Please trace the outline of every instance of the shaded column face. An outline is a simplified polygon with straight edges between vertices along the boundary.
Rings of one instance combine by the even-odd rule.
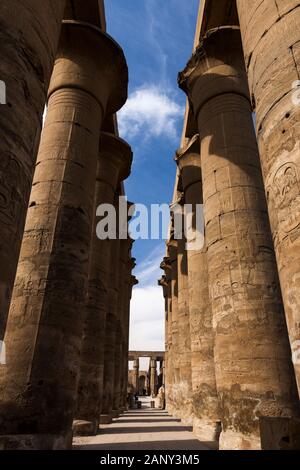
[[[191,369],[193,400],[193,410],[194,418],[193,423],[194,431],[200,439],[206,439],[210,441],[217,441],[219,415],[215,373],[214,354],[214,337],[213,333],[211,305],[209,297],[208,274],[206,246],[196,248],[195,244],[196,228],[197,205],[203,205],[203,198],[199,135],[195,135],[189,142],[186,147],[177,153],[177,163],[180,171],[184,195],[185,204],[191,205],[192,211],[192,224],[193,234],[189,241],[190,248],[187,253],[189,300],[189,319],[191,347]]]
[[[188,288],[188,270],[187,263],[186,240],[183,233],[181,238],[178,242],[178,256],[177,260],[178,272],[178,349],[179,371],[179,381],[177,385],[177,405],[181,410],[181,419],[190,419],[193,413],[191,401],[192,386],[191,379],[191,352],[190,329],[189,307]]]
[[[157,388],[156,384],[157,378],[157,363],[156,359],[151,359],[150,362],[150,388],[151,394],[153,397],[156,396],[157,392]]]
[[[170,272],[170,296],[171,300],[169,308],[168,331],[168,369],[169,385],[166,391],[167,395],[168,410],[172,413],[176,410],[176,387],[180,379],[179,359],[178,352],[178,282],[177,245],[177,241],[171,240],[168,244],[168,261]]]
[[[166,383],[168,383],[168,379],[166,377],[167,366],[169,348],[168,337],[168,333],[170,313],[169,311],[170,303],[170,285],[171,281],[170,276],[170,271],[168,263],[167,264],[168,259],[164,257],[164,260],[159,267],[165,271],[165,276],[164,274],[157,284],[163,288],[163,294],[165,302],[165,358],[162,362],[161,368],[162,376],[162,386],[166,388]]]
[[[134,376],[134,381],[135,393],[138,394],[139,394],[139,359],[135,359],[133,364]]]
[[[260,442],[258,425],[260,416],[288,416],[298,411],[285,322],[269,225],[258,153],[253,127],[239,32],[237,28],[225,27],[208,33],[181,77],[181,84],[188,91],[198,123],[200,135],[208,268],[210,294],[215,335],[215,359],[217,388],[221,405],[222,431],[220,445],[222,449],[259,448]]]
[[[96,434],[98,430],[102,401],[104,358],[105,326],[107,309],[111,255],[111,239],[100,240],[97,235],[96,230],[98,219],[94,218],[90,255],[85,325],[82,343],[80,377],[78,387],[76,421],[73,425],[73,431],[77,434]],[[114,204],[117,187],[120,180],[128,176],[132,160],[132,152],[130,147],[122,140],[111,134],[101,133],[94,207],[94,217],[100,204]]]
[[[260,1],[247,2],[246,0],[237,0],[237,4],[250,90],[254,103],[259,147],[272,232],[279,271],[279,275],[295,369],[299,393],[300,389],[300,299],[299,295],[300,285],[300,146],[300,95],[299,91],[300,37],[300,5],[298,0]]]
[[[125,321],[124,322],[125,326],[124,331],[124,346],[123,361],[124,367],[123,371],[124,376],[123,389],[123,407],[127,407],[127,399],[128,377],[128,363],[129,341],[129,332],[130,310],[130,306],[131,294],[133,283],[133,278],[135,283],[137,282],[135,278],[131,276],[132,271],[135,266],[135,259],[131,257],[131,251],[133,240],[129,244],[130,249],[129,253],[129,257],[127,261],[127,268],[126,275],[124,278],[124,287],[125,291],[124,308]]]
[[[15,277],[31,187],[32,180],[42,125],[42,116],[46,100],[46,96],[58,42],[65,0],[47,0],[42,3],[36,0],[2,0],[0,7],[0,38],[1,42],[0,87],[0,101],[1,105],[0,122],[1,135],[0,182],[0,263],[1,267],[0,282],[0,341],[4,336],[7,316]]]
[[[116,347],[118,330],[117,328],[119,311],[118,310],[119,283],[120,275],[119,267],[120,247],[120,239],[111,240],[111,261],[108,294],[108,309],[106,319],[105,331],[104,362],[104,375],[102,409],[100,422],[104,424],[111,422],[112,416],[114,397],[114,391],[116,367]],[[118,215],[118,195],[116,195],[115,201],[115,205]]]
[[[127,86],[127,69],[122,51],[108,36],[87,24],[64,22],[56,63],[49,90],[48,112],[42,137],[16,280],[5,339],[7,347],[8,366],[1,369],[0,381],[1,397],[1,416],[6,416],[1,430],[2,434],[30,434],[28,441],[38,448],[43,443],[38,434],[50,436],[48,446],[62,445],[63,440],[69,445],[75,401],[80,348],[82,335],[84,306],[87,283],[89,251],[91,238],[93,203],[100,128],[104,112],[116,111],[124,102]]]
[[[115,399],[114,409],[121,413],[126,405],[127,391],[127,362],[129,349],[128,345],[129,341],[129,310],[128,291],[129,287],[128,283],[129,279],[129,271],[131,275],[131,270],[133,265],[131,261],[131,248],[133,243],[132,239],[129,238],[125,240],[121,240],[120,261],[121,270],[119,284],[120,295],[118,300],[119,318],[119,328],[120,334],[117,340],[119,345],[120,355],[117,374],[118,374],[118,382],[115,388]]]

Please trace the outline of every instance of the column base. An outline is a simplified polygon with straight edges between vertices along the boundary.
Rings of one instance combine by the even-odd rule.
[[[97,420],[91,421],[79,420],[75,420],[73,423],[73,436],[93,436],[97,435],[99,428],[99,421]]]
[[[198,440],[202,442],[208,447],[214,450],[219,450],[219,441],[221,430],[221,422],[216,422],[210,421],[194,417],[193,420],[193,432],[196,436]]]
[[[278,417],[259,417],[260,424],[261,444],[262,450],[300,450],[300,418]]]
[[[219,442],[219,450],[261,450],[261,441],[259,436],[255,435],[248,435],[244,434],[231,430],[221,431]]]
[[[72,449],[72,432],[67,435],[37,434],[11,435],[6,435],[0,436],[0,451],[3,450],[68,450]]]
[[[110,414],[101,414],[100,417],[100,425],[103,424],[111,424],[112,422],[112,415]]]
[[[112,410],[112,418],[114,419],[119,417],[120,411],[118,410]]]

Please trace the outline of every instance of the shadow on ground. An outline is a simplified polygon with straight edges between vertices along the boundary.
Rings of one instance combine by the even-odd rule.
[[[181,451],[196,450],[208,450],[212,443],[208,442],[201,442],[195,439],[185,440],[156,441],[146,442],[142,441],[136,442],[122,442],[106,444],[88,444],[80,446],[75,446],[73,450],[100,450],[104,451],[117,450],[173,450]]]

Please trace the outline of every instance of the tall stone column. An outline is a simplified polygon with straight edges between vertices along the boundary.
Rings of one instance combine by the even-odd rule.
[[[133,363],[133,381],[136,395],[137,394],[139,394],[139,359],[135,359]]]
[[[169,400],[171,403],[170,390],[171,390],[173,373],[172,367],[173,363],[171,355],[172,353],[172,336],[171,332],[172,318],[172,297],[171,274],[171,268],[170,259],[166,256],[160,266],[161,269],[164,270],[165,274],[159,282],[159,285],[163,286],[163,290],[165,301],[165,384],[164,382],[165,388],[166,405],[168,408]]]
[[[124,250],[126,254],[126,240],[121,240],[120,243],[119,274],[119,286],[118,307],[119,315],[117,321],[117,330],[115,346],[115,369],[114,386],[113,409],[113,417],[119,416],[121,409],[122,378],[123,372],[123,340],[124,318],[124,302],[125,298],[124,283],[125,269],[124,254]]]
[[[99,142],[99,131],[104,115],[118,110],[125,103],[127,91],[127,68],[123,52],[111,38],[96,28],[84,23],[66,21],[63,25],[58,53],[49,91],[48,111],[40,147],[28,214],[6,333],[7,365],[0,369],[0,414],[2,418],[0,427],[5,446],[41,448],[63,448],[71,446],[73,413],[76,402],[77,382],[85,306],[89,255],[92,227],[95,180]]]
[[[82,344],[80,374],[77,399],[77,407],[73,429],[74,433],[78,435],[95,435],[98,431],[101,408],[103,381],[104,357],[105,325],[107,308],[111,254],[111,239],[99,239],[96,232],[98,221],[95,216],[98,208],[101,204],[107,204],[114,205],[115,195],[119,182],[124,180],[129,176],[132,159],[132,151],[128,144],[121,139],[112,134],[102,132],[100,136],[100,145],[93,215],[94,219],[90,257],[88,287],[85,324]]]
[[[190,424],[193,419],[192,396],[191,363],[191,345],[190,330],[189,307],[188,274],[186,240],[183,233],[182,238],[178,240],[178,324],[178,351],[179,359],[180,379],[177,392],[178,401],[181,411],[181,420],[187,424]]]
[[[115,348],[115,367],[114,390],[113,415],[115,417],[119,415],[122,410],[122,393],[124,369],[124,358],[128,361],[128,347],[126,330],[129,326],[128,295],[128,263],[129,253],[132,243],[132,239],[129,238],[120,240],[119,274],[119,286],[118,307],[117,330]],[[131,203],[127,203],[127,208],[131,205]]]
[[[116,353],[117,328],[119,313],[118,306],[119,288],[120,272],[119,268],[120,246],[120,238],[111,241],[111,259],[110,274],[108,296],[108,310],[106,319],[105,332],[104,359],[104,374],[102,407],[100,419],[100,424],[108,424],[112,422],[113,416],[113,410],[114,398]],[[119,215],[119,198],[120,194],[119,193],[115,195],[115,206],[117,211],[117,215]]]
[[[0,36],[1,46],[0,79],[5,84],[3,100],[7,103],[1,105],[0,122],[1,135],[0,182],[0,264],[1,268],[0,279],[0,340],[3,339],[20,250],[38,147],[47,92],[52,71],[59,37],[65,4],[65,0],[46,0],[42,3],[36,0],[1,0],[0,11]]]
[[[156,384],[157,380],[157,363],[156,359],[151,358],[150,363],[150,386],[151,396],[154,397],[157,395],[157,388]]]
[[[300,237],[300,98],[299,90],[300,45],[300,0],[269,0],[257,1],[237,0],[237,4],[251,96],[256,114],[256,123],[260,155],[272,232],[277,260],[282,293],[299,393],[300,394]]]
[[[162,369],[161,367],[162,373],[162,386],[165,387],[165,372],[166,368],[165,361],[164,359],[162,362]]]
[[[169,340],[169,351],[168,353],[169,357],[168,361],[169,365],[169,389],[167,393],[168,401],[168,411],[175,416],[180,414],[180,410],[177,406],[177,390],[180,379],[180,375],[178,351],[178,276],[177,241],[172,239],[168,243],[168,251],[171,274],[171,304],[170,306],[171,316],[169,328],[170,335]]]
[[[166,274],[162,276],[162,278],[158,281],[158,285],[162,287],[163,291],[163,294],[165,302],[165,358],[162,362],[162,384],[165,388],[166,382],[166,365],[168,353],[168,332],[169,312],[169,308],[170,286],[170,279],[168,275],[167,277],[168,271],[166,267],[165,261],[161,263],[161,269],[165,269]]]
[[[131,251],[130,253],[130,257],[127,263],[127,271],[126,290],[126,294],[124,303],[125,319],[125,333],[124,352],[125,350],[123,361],[124,359],[124,373],[123,396],[123,407],[126,408],[127,404],[127,398],[128,376],[128,363],[129,341],[129,335],[130,313],[130,306],[133,286],[138,284],[136,277],[132,275],[132,271],[135,266],[135,259],[131,257]],[[132,246],[133,240],[129,240],[130,247]]]
[[[116,406],[119,412],[120,413],[126,410],[128,364],[128,354],[129,350],[128,346],[129,340],[129,319],[130,315],[128,306],[129,284],[130,279],[129,276],[129,269],[131,274],[132,265],[131,260],[131,248],[134,241],[130,238],[121,241],[121,254],[120,258],[122,269],[122,274],[120,282],[120,290],[123,292],[119,299],[119,305],[121,321],[120,336],[121,355],[120,364],[119,377],[120,385],[119,396],[116,397],[117,401]]]
[[[192,212],[192,232],[188,238],[189,248],[187,252],[188,262],[189,310],[189,321],[191,344],[191,367],[193,398],[193,430],[199,439],[216,443],[218,439],[219,429],[219,417],[214,358],[214,343],[211,305],[209,297],[207,258],[206,247],[197,246],[198,242],[196,238],[197,234],[196,218],[198,216],[197,206],[203,204],[202,180],[199,135],[195,135],[188,143],[186,147],[177,152],[177,162],[180,172],[185,203],[191,206]]]
[[[181,87],[188,93],[198,124],[201,143],[201,165],[202,169],[209,283],[215,339],[215,350],[216,382],[221,406],[222,430],[220,441],[220,449],[260,449],[259,416],[288,416],[296,412],[298,404],[280,290],[278,284],[276,263],[270,231],[257,145],[253,127],[247,80],[242,53],[240,31],[234,27],[223,27],[208,32],[180,77]]]

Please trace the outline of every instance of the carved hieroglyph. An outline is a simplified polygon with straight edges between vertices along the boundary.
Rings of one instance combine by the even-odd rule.
[[[193,426],[194,432],[200,440],[214,442],[218,440],[219,421],[218,400],[216,386],[214,356],[213,352],[214,346],[211,305],[209,297],[209,285],[206,246],[201,249],[190,249],[187,253],[189,308],[189,320],[191,355],[192,400],[193,406]],[[193,212],[193,233],[195,237],[195,228],[196,204],[203,204],[201,164],[199,135],[195,135],[188,143],[186,147],[177,152],[177,162],[180,172],[185,204],[191,204]]]
[[[64,9],[65,0],[44,0],[42,9],[36,0],[1,0],[0,11],[0,35],[1,47],[0,80],[5,83],[6,93],[6,104],[1,104],[0,120],[1,144],[0,173],[0,264],[1,268],[0,277],[0,340],[3,339],[6,322],[22,239],[32,180],[42,125],[42,116],[56,52]]]
[[[223,27],[208,32],[180,77],[180,83],[189,96],[198,124],[201,142],[201,159],[210,297],[212,305],[213,325],[215,332],[215,357],[216,379],[223,428],[220,438],[220,447],[224,449],[260,448],[258,416],[291,416],[298,407],[285,321],[277,275],[277,270],[269,224],[257,146],[253,128],[247,81],[239,29],[234,27]]]
[[[73,426],[73,430],[78,434],[96,434],[98,430],[102,403],[104,356],[105,326],[107,311],[112,242],[108,239],[102,241],[97,237],[96,230],[97,219],[95,217],[93,226],[90,256],[88,286],[85,323],[81,353],[81,364],[77,400],[77,410],[75,414],[76,421]],[[132,152],[130,147],[122,140],[111,134],[101,132],[100,139],[100,147],[98,164],[95,196],[93,213],[96,214],[97,209],[100,204],[114,204],[116,191],[120,182],[129,176],[132,159]],[[121,365],[122,352],[117,362]],[[128,353],[124,352],[126,357]]]
[[[5,338],[7,347],[8,366],[1,371],[0,380],[1,399],[0,404],[1,417],[6,417],[1,424],[1,434],[18,434],[21,421],[27,444],[39,448],[43,445],[41,434],[50,448],[70,445],[74,406],[76,402],[76,387],[83,327],[92,226],[94,193],[99,145],[99,131],[104,115],[118,110],[126,102],[128,77],[126,62],[121,48],[107,35],[96,28],[85,23],[64,20],[57,57],[49,91],[48,111],[40,147],[21,252]],[[18,446],[21,440],[15,437]],[[34,443],[36,438],[42,440]]]
[[[250,89],[256,114],[256,122],[259,147],[271,224],[279,272],[280,281],[298,385],[298,391],[300,392],[300,228],[300,151],[299,145],[300,133],[300,101],[294,98],[295,90],[300,84],[300,0],[254,0],[250,2],[246,0],[237,0],[237,4]]]

